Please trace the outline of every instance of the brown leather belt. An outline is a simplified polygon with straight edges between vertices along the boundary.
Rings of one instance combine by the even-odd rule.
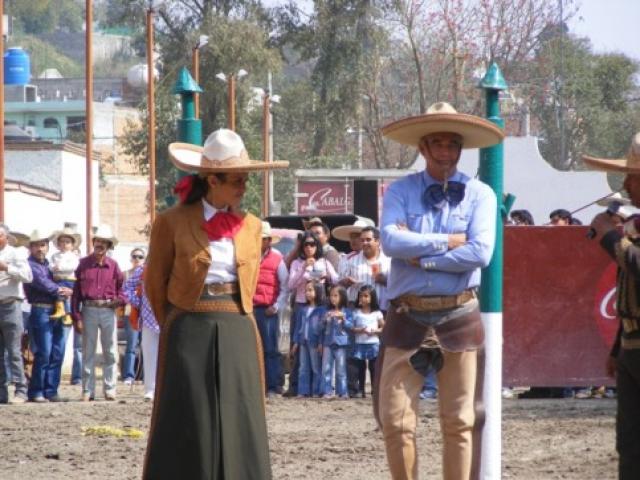
[[[407,294],[399,297],[391,301],[392,305],[399,307],[405,307],[411,310],[424,312],[433,311],[446,310],[460,306],[477,297],[475,291],[471,289],[467,289],[457,295],[445,296],[422,296]]]
[[[188,310],[191,312],[218,312],[237,313],[241,313],[242,311],[239,303],[229,299],[213,299],[209,300],[199,299],[191,309]]]
[[[226,283],[220,283],[204,284],[203,295],[215,296],[235,294],[239,292],[239,286],[238,282],[230,282]]]
[[[117,308],[119,303],[115,300],[111,299],[109,300],[82,300],[83,306],[98,308]]]

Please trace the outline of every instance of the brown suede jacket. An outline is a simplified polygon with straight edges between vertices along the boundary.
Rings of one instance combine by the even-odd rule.
[[[208,237],[202,227],[204,220],[203,206],[200,201],[190,205],[180,204],[158,215],[152,227],[145,277],[145,290],[158,323],[162,328],[169,305],[173,305],[184,310],[190,310],[201,295],[211,260]],[[252,299],[256,288],[260,261],[261,231],[261,221],[252,214],[238,213],[244,217],[243,225],[233,239],[242,307],[245,313],[253,312]]]

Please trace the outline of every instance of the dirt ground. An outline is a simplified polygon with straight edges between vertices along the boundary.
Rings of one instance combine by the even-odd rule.
[[[138,479],[141,475],[151,404],[142,402],[142,385],[135,385],[133,392],[120,385],[117,402],[96,401],[89,403],[28,404],[19,406],[0,406],[0,476],[3,480],[44,479]],[[614,447],[615,400],[505,400],[503,422],[503,478],[532,480],[571,479],[616,479],[616,455]],[[369,400],[303,400],[277,398],[269,399],[267,409],[274,479],[324,479],[382,480],[388,478],[382,441],[373,419]],[[419,432],[420,470],[422,479],[440,479],[440,440],[435,401],[423,401]],[[118,428],[126,426],[140,429],[146,433],[142,439],[83,436],[81,428],[106,424]],[[80,398],[78,387],[63,387],[61,394],[73,399]]]

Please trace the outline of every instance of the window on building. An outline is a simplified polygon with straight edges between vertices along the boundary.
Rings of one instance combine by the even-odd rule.
[[[59,122],[54,118],[49,117],[44,120],[43,125],[44,128],[59,128]]]
[[[67,131],[72,132],[85,133],[85,127],[86,117],[82,116],[70,116],[66,118],[67,122]]]

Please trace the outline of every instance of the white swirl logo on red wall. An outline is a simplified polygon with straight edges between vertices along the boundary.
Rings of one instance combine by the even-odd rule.
[[[594,311],[596,323],[600,334],[606,345],[609,347],[613,344],[617,331],[619,322],[618,322],[615,302],[616,300],[616,279],[617,265],[612,262],[605,270],[600,279],[597,285],[595,300]]]

